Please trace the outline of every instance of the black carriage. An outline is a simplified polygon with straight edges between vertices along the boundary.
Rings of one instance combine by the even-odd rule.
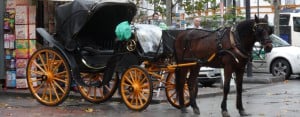
[[[136,14],[137,10],[136,6],[128,0],[106,0],[92,1],[76,0],[74,1],[57,7],[56,16],[56,35],[50,35],[44,28],[37,28],[37,33],[52,46],[39,49],[32,55],[28,63],[27,70],[27,79],[29,88],[33,96],[42,104],[49,106],[55,106],[61,104],[69,95],[71,85],[76,84],[81,95],[90,102],[95,103],[101,103],[111,98],[120,84],[120,93],[127,107],[131,109],[140,111],[146,108],[152,99],[153,87],[152,82],[161,82],[165,83],[167,96],[172,105],[178,108],[179,105],[176,99],[174,81],[174,66],[171,71],[168,65],[172,64],[170,60],[170,56],[161,57],[156,55],[169,55],[167,54],[162,54],[159,49],[149,53],[145,52],[143,46],[137,38],[144,36],[139,36],[138,29],[145,25],[137,25],[133,30],[133,35],[128,41],[118,41],[115,32],[116,26],[122,22],[126,21],[131,22]],[[160,48],[161,42],[160,40],[155,48]],[[163,32],[169,39],[170,33]],[[165,62],[161,62],[162,59],[170,61]],[[166,73],[169,77],[162,75]],[[161,35],[157,37],[161,39]],[[121,84],[119,82],[121,76]],[[154,77],[160,77],[157,79]]]

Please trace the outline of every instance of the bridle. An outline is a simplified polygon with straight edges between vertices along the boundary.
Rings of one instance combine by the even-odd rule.
[[[268,23],[258,23],[254,22],[254,25],[252,29],[254,33],[254,35],[256,39],[256,41],[258,41],[262,46],[261,45],[260,49],[258,53],[255,53],[259,56],[261,54],[263,47],[264,46],[269,43],[272,43],[271,39],[268,37],[265,36],[269,36],[268,32],[259,25],[268,25]],[[260,40],[257,40],[257,35],[258,33],[262,33],[264,37],[258,39]]]
[[[268,33],[266,30],[261,27],[261,25],[268,25],[268,23],[263,23],[265,22],[258,23],[254,22],[254,25],[252,29],[254,33],[255,38],[257,38],[257,33],[263,33],[264,38],[263,36],[263,38],[259,38],[259,40],[256,39],[256,42],[257,40],[260,44],[264,45],[268,43],[271,43],[272,42],[269,37],[265,37],[270,35],[266,34]]]

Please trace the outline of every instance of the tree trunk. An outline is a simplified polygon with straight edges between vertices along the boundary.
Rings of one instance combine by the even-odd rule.
[[[280,29],[279,23],[280,14],[279,16],[280,13],[280,3],[281,5],[280,0],[273,0],[274,10],[274,33],[275,35],[279,35],[280,34],[280,30],[279,27]]]
[[[172,0],[166,0],[166,22],[167,26],[171,26],[172,24]]]

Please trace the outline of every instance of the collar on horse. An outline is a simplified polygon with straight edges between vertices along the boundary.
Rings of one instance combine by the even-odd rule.
[[[241,50],[240,43],[240,38],[237,31],[236,30],[236,26],[232,26],[230,30],[230,43],[232,47],[232,48],[235,53],[243,58],[248,58],[250,54],[251,53],[246,53],[242,48]]]

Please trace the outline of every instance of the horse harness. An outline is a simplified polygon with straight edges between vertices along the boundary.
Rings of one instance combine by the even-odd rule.
[[[212,31],[212,33],[202,36],[201,39],[207,37],[215,32],[217,33],[217,39],[216,37],[217,46],[216,44],[217,48],[218,51],[210,55],[211,56],[206,59],[194,57],[196,56],[192,53],[190,53],[192,56],[192,58],[185,58],[182,55],[183,59],[182,57],[183,60],[192,61],[197,61],[198,64],[204,64],[210,62],[216,57],[216,53],[217,53],[219,57],[221,54],[219,53],[227,53],[232,56],[237,63],[239,63],[239,61],[236,55],[246,59],[249,59],[250,54],[245,54],[246,52],[241,48],[240,39],[237,31],[235,26],[234,26],[230,28],[230,42],[231,48],[227,49],[224,49],[222,44],[222,40],[224,37],[228,29],[229,28],[220,28],[215,31]],[[183,54],[184,56],[186,54],[187,50],[191,49],[191,39],[185,38],[184,41],[184,49]],[[197,29],[192,29],[194,30],[189,31],[187,35],[188,35]]]

